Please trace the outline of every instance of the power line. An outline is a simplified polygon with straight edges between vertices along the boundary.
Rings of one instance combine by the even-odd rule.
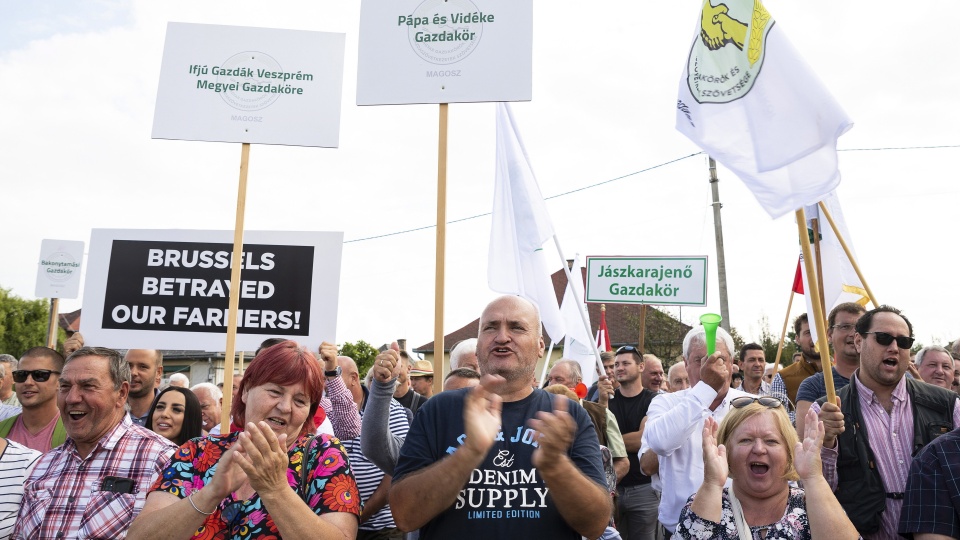
[[[545,200],[550,200],[590,189],[648,172],[704,154],[704,152],[700,151],[664,162],[659,164],[613,178],[584,186],[575,189],[544,197]],[[890,147],[838,149],[839,152],[886,151],[960,148],[960,145],[934,145],[926,146]],[[342,243],[347,244],[389,237],[435,228],[435,224],[356,239],[346,240]],[[492,212],[486,212],[448,221],[448,225],[471,220],[491,215]]]

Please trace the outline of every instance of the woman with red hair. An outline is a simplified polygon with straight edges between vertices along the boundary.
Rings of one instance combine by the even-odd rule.
[[[344,449],[337,439],[328,435],[312,436],[315,430],[313,418],[323,393],[323,372],[314,354],[291,341],[285,341],[262,351],[246,370],[231,411],[236,425],[244,429],[221,436],[213,436],[186,442],[174,455],[169,465],[155,481],[144,508],[129,530],[129,539],[190,538],[200,539],[279,538],[352,538],[356,536],[361,505],[358,489]]]

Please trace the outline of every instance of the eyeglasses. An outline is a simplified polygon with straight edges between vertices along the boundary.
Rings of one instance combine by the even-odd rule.
[[[623,346],[617,349],[615,353],[615,357],[625,353],[630,353],[635,355],[642,360],[643,356],[642,352],[636,347],[627,345],[628,346]]]
[[[915,338],[906,336],[894,336],[891,334],[884,332],[862,332],[863,335],[871,334],[875,335],[875,338],[878,344],[882,346],[888,346],[895,340],[899,349],[906,350],[911,348],[914,344]]]
[[[829,328],[833,329],[837,329],[842,331],[843,332],[849,332],[855,328],[855,324],[843,324],[839,325],[834,325]]]
[[[783,407],[783,403],[777,398],[767,396],[759,397],[741,396],[730,401],[731,406],[738,409],[743,408],[754,403],[758,403],[763,406],[772,409]]]
[[[16,370],[12,372],[14,382],[19,383],[23,383],[27,381],[28,376],[32,376],[35,382],[44,382],[48,380],[52,374],[59,374],[62,372],[43,369],[36,370]]]

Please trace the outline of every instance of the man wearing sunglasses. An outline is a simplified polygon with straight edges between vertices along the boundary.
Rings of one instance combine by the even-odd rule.
[[[57,351],[46,347],[36,347],[27,351],[20,360],[18,370],[12,372],[12,378],[16,384],[16,393],[23,410],[17,415],[0,422],[0,437],[5,437],[27,447],[44,453],[64,443],[67,435],[56,402],[59,375],[63,367],[64,359]]]
[[[812,406],[825,426],[822,461],[824,475],[850,519],[865,539],[896,538],[908,474],[913,457],[932,440],[960,425],[960,404],[956,393],[904,376],[910,361],[910,348],[914,342],[912,324],[895,307],[881,306],[864,314],[856,324],[855,345],[860,355],[860,368],[852,375],[850,384],[836,392],[841,405],[826,402],[824,397]]]
[[[651,449],[659,458],[659,474],[663,489],[658,511],[659,520],[671,537],[675,532],[681,510],[689,497],[695,493],[703,481],[704,475],[701,438],[705,419],[709,416],[720,422],[730,409],[731,400],[741,397],[757,397],[731,387],[733,339],[722,327],[717,329],[716,353],[707,357],[705,332],[702,326],[691,329],[683,340],[683,356],[691,387],[686,390],[656,396],[649,405],[647,423],[641,434],[641,463],[645,457],[643,453]]]

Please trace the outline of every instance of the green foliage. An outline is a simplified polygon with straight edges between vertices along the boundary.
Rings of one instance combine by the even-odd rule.
[[[730,328],[730,334],[734,344],[734,351],[731,351],[731,354],[736,355],[745,344],[747,343],[744,339],[739,333],[735,326]]]
[[[347,356],[353,359],[357,365],[361,379],[366,375],[368,369],[373,366],[374,361],[379,351],[368,343],[362,340],[359,340],[355,343],[346,342],[339,347],[339,354],[343,356]]]
[[[46,345],[47,324],[49,316],[49,302],[43,299],[26,300],[11,294],[9,289],[0,288],[0,353],[6,353],[18,357],[29,348]],[[58,330],[58,342],[62,342],[65,337],[62,330]]]

